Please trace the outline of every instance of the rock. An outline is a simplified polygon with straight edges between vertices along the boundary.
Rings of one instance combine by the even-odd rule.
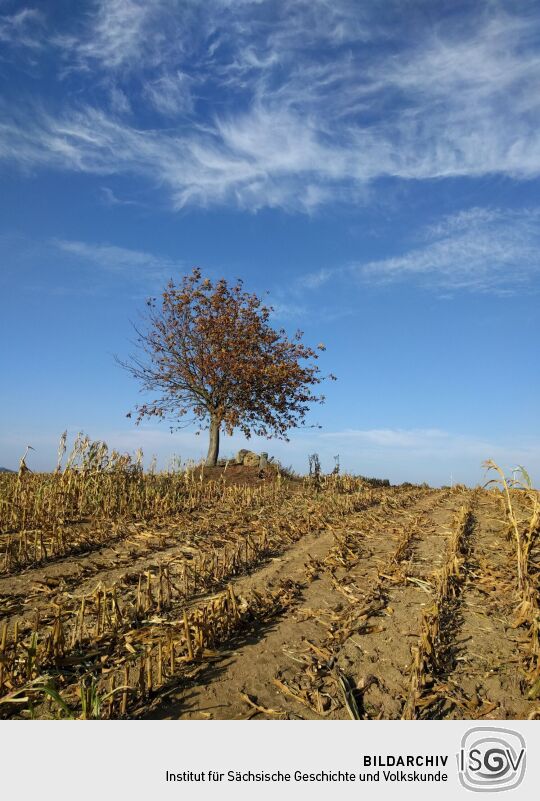
[[[238,450],[235,460],[235,464],[244,466],[266,468],[271,460],[266,452],[261,453],[260,455],[256,452],[245,449]]]
[[[235,461],[237,465],[241,465],[243,464],[245,455],[249,453],[250,452],[246,449],[240,449],[237,454]]]
[[[244,456],[243,461],[244,466],[254,467],[258,467],[260,462],[260,456],[256,453],[251,451],[247,451]]]

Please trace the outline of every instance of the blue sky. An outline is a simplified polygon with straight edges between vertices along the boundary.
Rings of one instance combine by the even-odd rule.
[[[306,342],[327,344],[321,367],[339,377],[326,388],[327,404],[314,408],[310,421],[323,427],[293,433],[289,443],[251,441],[300,470],[306,470],[308,453],[317,451],[326,470],[339,452],[344,469],[401,481],[482,481],[481,460],[492,456],[508,469],[521,462],[540,480],[538,395],[540,192],[540,13],[539,3],[325,0],[106,0],[27,3],[0,0],[0,290],[2,390],[0,397],[0,465],[15,466],[27,442],[37,448],[29,463],[36,470],[53,466],[59,433],[83,431],[124,451],[141,447],[165,465],[172,454],[199,459],[206,444],[190,430],[174,434],[152,422],[138,428],[124,415],[140,399],[135,382],[113,362],[130,351],[131,321],[171,275],[177,278],[196,265],[212,277],[243,278],[248,289],[269,292],[277,325],[305,331]],[[245,442],[237,437],[222,444],[225,456]]]

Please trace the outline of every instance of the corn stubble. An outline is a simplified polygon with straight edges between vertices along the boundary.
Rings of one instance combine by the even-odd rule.
[[[293,494],[277,471],[259,486],[226,486],[223,476],[217,481],[206,480],[200,466],[166,473],[144,472],[141,451],[134,459],[108,450],[106,445],[79,436],[63,467],[67,438],[61,437],[57,469],[52,474],[34,474],[29,471],[0,476],[0,571],[7,575],[122,539],[134,524],[152,526],[181,520],[188,530],[178,537],[180,546],[188,539],[190,520],[196,525],[198,545],[140,573],[128,572],[108,587],[99,583],[90,594],[62,593],[50,606],[37,612],[33,619],[24,618],[0,625],[0,714],[56,715],[62,717],[118,717],[135,714],[184,670],[208,657],[216,647],[241,631],[289,608],[299,592],[293,581],[264,592],[253,590],[237,598],[231,580],[244,574],[301,539],[377,502],[382,492],[348,476],[323,477],[316,487],[308,480],[298,483]]]
[[[460,509],[455,519],[443,567],[434,574],[433,581],[435,587],[433,603],[422,615],[419,638],[413,652],[408,695],[403,710],[403,719],[430,718],[439,714],[447,701],[463,706],[463,702],[446,683],[448,639],[453,626],[461,592],[468,571],[467,560],[475,525],[474,508],[481,492],[478,488],[473,494],[470,505]],[[540,697],[540,629],[538,551],[540,543],[540,493],[534,489],[527,471],[522,467],[515,471],[521,478],[507,479],[500,467],[490,459],[482,466],[498,475],[484,486],[494,490],[502,513],[499,521],[514,547],[516,572],[514,593],[515,603],[513,626],[526,628],[528,635],[525,645],[523,671],[528,690],[527,698],[534,701]],[[470,717],[473,711],[466,702],[464,708]]]
[[[239,589],[236,582],[309,535],[331,529],[334,543],[324,558],[307,560],[304,585],[323,575],[342,602],[334,609],[306,611],[321,623],[325,634],[318,643],[307,639],[293,659],[302,666],[294,676],[274,675],[274,687],[293,704],[323,718],[344,712],[353,719],[367,718],[361,696],[376,679],[370,675],[358,682],[337,665],[341,648],[350,638],[382,631],[378,618],[387,613],[391,587],[415,584],[431,598],[421,616],[402,705],[403,719],[435,717],[443,704],[448,641],[469,568],[468,557],[474,541],[475,507],[482,490],[469,494],[462,486],[435,494],[429,488],[377,486],[350,476],[333,475],[287,481],[278,471],[271,471],[255,486],[227,485],[223,472],[218,480],[210,480],[199,465],[162,473],[144,470],[142,451],[132,459],[80,435],[66,458],[66,435],[59,444],[57,469],[51,474],[32,474],[25,465],[16,475],[0,474],[0,575],[15,576],[35,567],[136,537],[148,540],[148,554],[160,551],[165,540],[155,532],[167,531],[167,555],[144,569],[119,570],[111,583],[96,582],[90,591],[58,591],[52,603],[41,605],[34,613],[6,614],[0,626],[0,717],[123,718],[145,714],[181,682],[196,675],[217,657],[219,649],[242,633],[260,630],[264,623],[292,609],[302,593],[302,585],[290,579],[271,587]],[[530,699],[540,698],[540,618],[538,602],[538,568],[540,524],[540,497],[522,468],[518,479],[508,480],[494,462],[485,463],[496,475],[489,494],[497,501],[505,531],[514,548],[516,569],[514,625],[528,630],[524,670]],[[414,512],[400,529],[386,564],[380,565],[372,586],[359,586],[353,571],[365,558],[365,533],[352,531],[343,523],[359,512],[366,528],[376,530],[425,496],[432,507],[451,498],[463,503],[454,520],[441,567],[426,582],[406,573],[415,542],[422,539],[423,517]],[[246,692],[242,697],[251,714],[283,717],[284,712],[260,704]]]
[[[420,632],[417,645],[413,649],[413,658],[410,676],[409,691],[403,710],[402,719],[411,720],[421,716],[422,710],[429,707],[439,700],[437,694],[429,692],[435,683],[435,679],[444,669],[445,650],[443,637],[444,627],[452,617],[452,606],[460,594],[463,581],[463,567],[468,551],[470,538],[474,528],[474,518],[471,506],[462,506],[455,517],[444,563],[433,577],[434,595],[432,605],[423,612],[420,624]]]
[[[527,661],[527,678],[530,685],[529,698],[533,700],[540,697],[540,621],[538,551],[540,544],[540,492],[534,489],[530,476],[523,466],[516,468],[513,479],[506,478],[502,469],[492,460],[487,460],[484,465],[488,472],[493,471],[498,477],[489,481],[485,486],[494,486],[500,490],[503,513],[502,521],[506,526],[507,533],[514,543],[517,571],[517,588],[518,604],[515,612],[514,627],[526,626],[528,630],[529,654]]]

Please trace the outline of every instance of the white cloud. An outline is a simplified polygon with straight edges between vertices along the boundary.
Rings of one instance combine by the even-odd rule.
[[[367,263],[352,269],[365,280],[394,280],[416,276],[427,283],[453,290],[459,289],[511,293],[540,273],[540,208],[519,211],[475,208],[447,218],[441,223],[426,232],[428,240],[426,245],[412,250],[402,256]]]
[[[265,451],[302,474],[308,470],[308,454],[317,452],[320,457],[323,471],[330,472],[334,466],[334,456],[339,454],[342,471],[389,479],[394,483],[406,481],[449,484],[451,480],[474,485],[487,481],[481,464],[487,458],[494,458],[509,476],[516,465],[521,464],[527,468],[536,487],[540,479],[540,442],[534,436],[506,441],[498,436],[487,438],[435,429],[390,429],[347,430],[323,433],[292,431],[290,443],[256,437],[247,440],[242,436],[222,437],[221,455],[229,457],[245,446],[258,452]],[[207,431],[198,436],[192,431],[181,431],[171,434],[165,427],[157,428],[148,425],[130,429],[95,428],[88,432],[92,438],[106,441],[110,448],[134,453],[137,448],[142,447],[147,465],[153,454],[157,455],[159,468],[165,468],[175,454],[184,461],[190,459],[198,461],[206,455]],[[55,464],[58,436],[44,432],[42,428],[25,428],[24,432],[12,429],[3,436],[4,448],[3,454],[4,466],[15,467],[28,441],[36,448],[29,463],[32,469],[51,470]],[[82,426],[68,425],[70,442]]]
[[[410,430],[396,429],[372,429],[366,430],[348,429],[346,430],[321,434],[321,438],[327,438],[347,441],[352,439],[356,443],[379,448],[417,448],[436,445],[447,442],[450,436],[447,432],[437,429],[414,429]]]
[[[452,292],[462,290],[506,294],[514,292],[532,281],[540,272],[540,208],[519,209],[473,208],[446,217],[425,229],[422,237],[423,243],[398,256],[366,262],[359,262],[333,269],[323,269],[300,278],[298,284],[303,289],[318,289],[331,280],[356,281],[371,283],[385,283],[405,280],[409,282],[414,279],[424,285]]]
[[[150,3],[143,0],[98,0],[95,14],[90,29],[82,39],[74,41],[78,57],[83,61],[96,61],[109,68],[118,68],[127,62],[134,61],[145,48],[146,25],[152,14],[162,6],[160,0]]]
[[[191,113],[193,109],[193,101],[191,93],[191,78],[185,73],[178,71],[173,74],[166,73],[155,79],[146,83],[144,89],[145,94],[154,109],[165,116],[174,117],[180,114]]]
[[[119,88],[113,85],[110,90],[110,105],[113,112],[121,114],[131,113],[131,106],[127,95]]]
[[[524,464],[537,484],[540,479],[539,441],[537,437],[515,437],[511,440],[504,440],[498,433],[489,438],[438,429],[396,429],[386,429],[348,430],[320,434],[321,451],[327,453],[339,451],[342,463],[365,475],[376,475],[389,478],[394,481],[428,481],[434,483],[449,483],[452,474],[453,480],[472,484],[483,483],[486,479],[481,464],[488,458],[493,458],[508,473],[517,465]]]
[[[56,36],[70,69],[79,69],[82,83],[101,68],[104,86],[115,80],[111,114],[83,99],[76,108],[66,101],[62,108],[43,112],[29,104],[10,117],[4,113],[0,134],[0,155],[29,168],[42,166],[100,174],[132,174],[168,190],[173,207],[230,203],[246,208],[279,207],[310,212],[332,201],[357,202],[364,199],[366,185],[387,177],[409,181],[502,174],[519,180],[540,175],[539,15],[524,5],[521,14],[506,12],[496,5],[481,4],[447,25],[425,25],[398,42],[395,37],[403,24],[400,4],[389,4],[389,22],[369,4],[320,0],[268,3],[209,0],[209,4],[132,0],[99,0],[83,29]],[[118,120],[129,104],[141,114],[129,124]],[[164,127],[148,124],[151,111],[165,115]]]
[[[111,206],[137,206],[142,204],[134,200],[130,199],[125,199],[119,198],[113,190],[110,187],[104,186],[100,190],[102,199],[105,204]]]
[[[337,274],[338,270],[334,269],[322,268],[314,272],[306,274],[298,279],[297,283],[302,289],[315,290],[323,286]]]
[[[0,41],[11,46],[20,46],[32,49],[39,49],[42,45],[41,36],[45,19],[42,12],[34,8],[23,8],[17,13],[10,15],[0,15]]]
[[[273,310],[271,314],[271,319],[282,320],[295,320],[306,315],[306,307],[300,304],[275,301],[270,301]]]
[[[108,244],[95,244],[77,241],[52,239],[53,246],[68,256],[92,264],[101,269],[136,279],[158,278],[167,279],[182,269],[182,265],[169,259],[146,252],[130,249]]]

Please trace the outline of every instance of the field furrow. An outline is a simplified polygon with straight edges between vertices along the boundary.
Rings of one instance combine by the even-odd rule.
[[[194,681],[174,699],[156,708],[151,717],[225,718],[262,717],[339,718],[349,715],[341,682],[352,683],[368,692],[375,683],[385,699],[385,707],[370,708],[370,715],[363,708],[363,716],[381,716],[388,711],[387,704],[393,697],[392,678],[386,688],[383,678],[388,674],[388,658],[377,650],[388,644],[388,656],[394,649],[384,632],[392,633],[396,617],[389,601],[398,583],[405,582],[416,541],[422,542],[429,515],[421,499],[410,507],[390,514],[374,509],[355,515],[334,531],[331,538],[326,534],[314,543],[302,543],[292,549],[285,560],[276,563],[251,579],[259,586],[270,586],[284,574],[303,586],[293,611],[270,628],[223,650],[220,655],[220,669],[211,679],[205,673],[204,682]],[[409,590],[421,606],[425,595],[414,581]],[[404,607],[403,614],[407,620],[411,612]],[[401,682],[406,668],[398,673]],[[422,549],[422,561],[428,552]],[[380,677],[374,682],[374,672]]]
[[[39,479],[10,479],[11,492],[23,499],[23,511],[4,520],[4,573],[0,577],[0,713],[1,717],[302,718],[310,719],[453,718],[504,718],[538,716],[538,577],[540,573],[536,512],[528,519],[531,495],[514,495],[514,518],[507,511],[508,497],[497,491],[374,486],[350,477],[282,482],[279,477],[251,486],[173,478],[171,483],[135,476],[118,485],[108,478],[100,484],[106,515],[80,523],[89,505],[79,491],[83,479],[60,475],[42,480],[61,506],[58,525]],[[519,586],[517,572],[516,525],[525,531]],[[150,514],[145,514],[144,497],[151,497]],[[55,542],[44,552],[39,543]]]

